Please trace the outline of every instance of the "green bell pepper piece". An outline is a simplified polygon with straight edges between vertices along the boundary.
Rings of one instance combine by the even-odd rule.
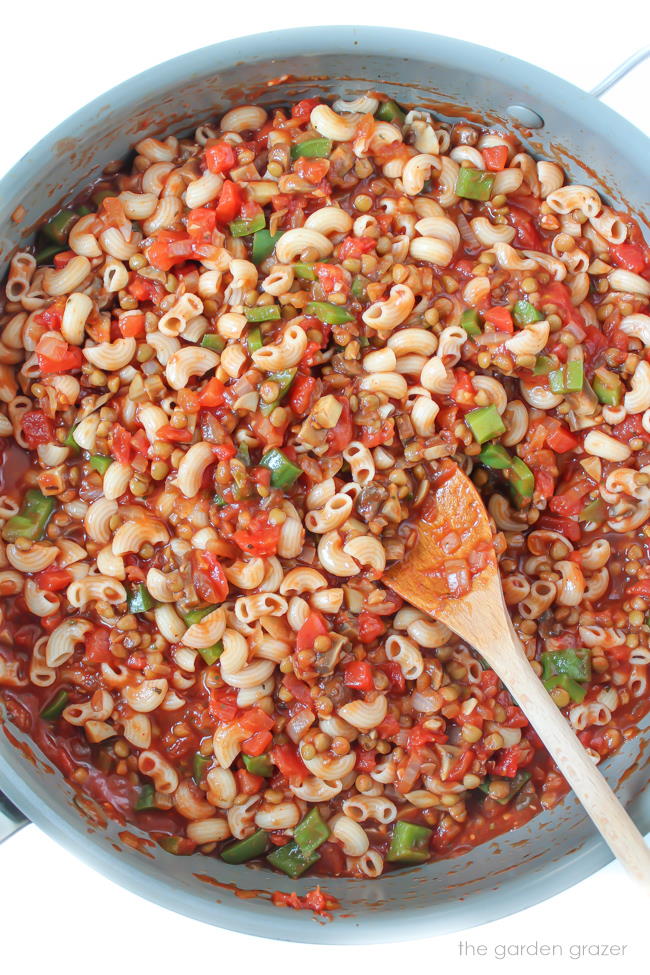
[[[558,687],[560,687],[566,691],[574,703],[582,703],[586,695],[588,686],[564,675],[558,675],[543,681],[544,686],[549,692]]]
[[[481,325],[479,313],[476,309],[467,309],[461,314],[460,325],[466,331],[469,336],[476,336],[481,334]]]
[[[544,315],[527,300],[523,299],[516,302],[513,309],[513,317],[516,324],[521,327],[542,320]]]
[[[264,228],[259,230],[254,234],[252,248],[252,259],[255,264],[258,265],[272,254],[278,241],[283,235],[282,230],[272,235],[268,229]]]
[[[425,862],[429,859],[429,846],[433,831],[428,828],[415,824],[398,820],[395,825],[388,853],[386,858],[388,862],[395,862],[407,864],[417,864]]]
[[[519,457],[513,456],[511,474],[509,478],[509,483],[515,503],[519,505],[523,504],[526,500],[532,498],[535,486],[535,480],[533,472],[530,469]]]
[[[262,322],[274,320],[279,320],[281,317],[280,307],[277,305],[261,305],[252,307],[244,307],[244,313],[248,322]]]
[[[456,195],[460,197],[481,201],[485,201],[489,200],[495,178],[494,174],[470,167],[464,168],[459,169],[455,190]]]
[[[98,209],[106,198],[116,196],[114,190],[110,189],[99,189],[94,192],[91,196],[91,200],[94,204],[97,209]]]
[[[298,843],[294,841],[278,848],[267,857],[268,862],[294,879],[300,877],[307,869],[315,864],[319,859],[319,855],[314,852],[305,855]]]
[[[519,770],[512,779],[490,776],[477,787],[482,791],[489,796],[489,786],[494,782],[506,783],[510,790],[508,796],[494,800],[501,805],[507,805],[512,799],[531,778],[531,773],[525,770]]]
[[[260,402],[259,410],[263,415],[268,416],[280,403],[290,388],[297,372],[297,368],[291,368],[268,374],[265,381],[271,381],[277,383],[279,387],[279,392],[277,398],[270,403]]]
[[[137,614],[151,610],[156,604],[144,583],[140,583],[129,592],[127,594],[127,603],[129,612]]]
[[[216,352],[221,353],[225,347],[226,341],[224,338],[214,333],[211,333],[204,335],[201,341],[201,346]]]
[[[40,229],[43,236],[56,245],[64,244],[67,240],[70,230],[72,226],[78,218],[77,212],[72,209],[63,209],[58,213]]]
[[[37,265],[50,264],[56,255],[67,249],[66,244],[56,244],[52,243],[44,246],[37,251],[35,257]]]
[[[203,648],[199,648],[198,651],[207,666],[211,666],[218,660],[223,652],[223,644],[220,639],[218,642],[211,646]]]
[[[474,437],[478,443],[482,443],[499,436],[505,433],[506,428],[495,406],[491,403],[489,406],[477,408],[471,411],[466,415],[465,420]]]
[[[213,496],[212,503],[219,507],[219,508],[227,506],[228,502],[224,499],[222,495],[217,493]]]
[[[299,846],[304,855],[308,857],[314,853],[328,838],[330,834],[330,830],[322,819],[319,811],[316,807],[311,809],[301,822],[294,828],[294,839]]]
[[[249,236],[265,228],[266,220],[263,212],[250,219],[241,218],[230,222],[229,225],[231,236],[238,237]]]
[[[291,159],[296,161],[299,157],[314,158],[320,158],[329,157],[331,153],[333,144],[331,139],[323,137],[314,137],[291,146]]]
[[[153,785],[149,783],[140,786],[138,798],[134,804],[134,810],[138,812],[156,808],[155,797],[155,790]]]
[[[250,756],[242,753],[242,757],[246,770],[252,774],[264,777],[271,777],[274,773],[274,767],[268,754],[265,753],[258,756]]]
[[[555,364],[555,360],[548,356],[544,355],[538,355],[535,364],[533,371],[533,375],[548,375],[553,369]]]
[[[75,431],[78,424],[70,429],[67,434],[63,442],[63,445],[68,447],[76,453],[80,452],[80,448],[75,439],[74,436]]]
[[[253,859],[261,857],[266,851],[268,847],[268,833],[264,830],[260,829],[250,836],[231,844],[221,851],[220,857],[224,862],[235,865],[243,863]]]
[[[206,770],[211,764],[211,758],[203,756],[200,752],[196,752],[193,757],[192,770],[193,768],[192,777],[196,785],[200,785],[204,774]]]
[[[40,713],[40,717],[48,721],[56,721],[61,715],[68,703],[69,695],[67,691],[60,689],[55,695],[43,708]]]
[[[98,472],[103,476],[106,472],[113,462],[113,458],[102,455],[92,455],[89,461],[90,467]]]
[[[586,505],[578,515],[578,522],[591,522],[599,524],[606,520],[608,513],[607,507],[601,498],[597,498]]]
[[[613,406],[618,406],[622,402],[623,394],[623,386],[619,377],[615,374],[604,368],[599,368],[595,372],[592,382],[592,388],[601,404]]]
[[[542,680],[561,675],[579,681],[589,681],[591,677],[591,651],[587,649],[570,648],[565,650],[555,651],[547,651],[542,653],[540,659],[542,666]]]
[[[295,276],[302,279],[316,281],[317,276],[312,263],[297,262],[293,266]]]
[[[406,114],[394,100],[388,99],[381,102],[375,114],[375,118],[381,121],[390,122],[397,122],[400,126],[405,122]]]
[[[247,443],[243,442],[239,444],[239,446],[234,459],[238,459],[244,466],[249,467],[251,463],[250,449]]]
[[[490,443],[485,445],[481,451],[479,457],[480,462],[492,469],[499,470],[503,470],[512,468],[512,458],[508,451],[502,445]]]
[[[360,301],[365,299],[367,295],[366,289],[367,285],[367,280],[360,275],[356,275],[353,279],[351,287],[351,292],[355,298]]]
[[[187,627],[199,622],[205,617],[218,608],[216,604],[212,604],[204,607],[194,609],[182,615],[182,618]]]
[[[5,541],[13,542],[20,537],[35,541],[42,540],[48,522],[56,507],[56,501],[53,497],[43,495],[40,490],[33,488],[25,492],[20,512],[8,519],[1,534]]]
[[[317,317],[321,321],[327,324],[334,325],[340,325],[355,320],[353,315],[344,307],[327,302],[313,301],[307,304],[305,311],[305,315]]]
[[[579,392],[583,389],[584,375],[584,369],[582,360],[573,360],[568,362],[560,368],[549,372],[549,384],[552,392],[565,395],[574,392]]]
[[[302,473],[302,469],[289,460],[281,450],[277,448],[272,448],[260,459],[260,465],[265,467],[271,471],[271,486],[275,488],[286,488],[291,487]]]
[[[248,332],[247,339],[247,346],[249,354],[251,355],[263,347],[263,340],[260,327],[259,326],[255,326]]]

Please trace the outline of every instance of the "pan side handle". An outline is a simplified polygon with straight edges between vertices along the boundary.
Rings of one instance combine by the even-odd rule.
[[[638,65],[650,57],[650,46],[637,51],[616,68],[589,92],[599,98],[613,87],[633,70]]]
[[[0,843],[1,843],[30,822],[20,811],[4,794],[0,792]]]

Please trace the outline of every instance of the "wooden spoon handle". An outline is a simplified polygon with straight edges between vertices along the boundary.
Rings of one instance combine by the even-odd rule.
[[[646,893],[650,896],[650,851],[634,823],[531,668],[513,631],[511,635],[512,648],[507,650],[502,644],[489,656],[502,661],[505,666],[494,668],[506,685],[546,746],[564,776],[614,854],[635,880],[641,884]]]

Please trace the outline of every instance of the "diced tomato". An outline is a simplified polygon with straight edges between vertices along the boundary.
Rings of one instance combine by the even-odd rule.
[[[356,660],[345,665],[344,672],[344,681],[345,685],[362,691],[371,691],[374,687],[372,672],[372,668],[369,662],[364,660]]]
[[[361,441],[366,447],[371,448],[388,443],[394,438],[394,419],[388,418],[375,430],[369,430],[366,426],[362,427]]]
[[[312,611],[306,621],[296,635],[296,650],[301,651],[307,649],[312,649],[317,636],[329,634],[329,628],[322,614],[317,611]]]
[[[44,326],[45,328],[60,331],[65,304],[65,300],[59,299],[39,313],[34,316],[34,321],[38,324]]]
[[[396,718],[392,715],[387,715],[378,727],[377,730],[379,737],[384,739],[388,739],[394,736],[400,732],[401,728]]]
[[[295,746],[290,744],[274,746],[269,753],[272,761],[278,768],[280,772],[286,779],[297,778],[303,779],[310,775]]]
[[[183,413],[190,414],[195,414],[199,412],[201,407],[200,400],[196,393],[189,389],[181,389],[177,395],[177,403],[179,408]]]
[[[228,580],[216,555],[206,550],[194,549],[191,554],[191,558],[193,569],[193,582],[198,594],[206,603],[221,603],[226,599],[229,589]]]
[[[321,99],[317,97],[303,99],[293,105],[291,109],[291,116],[302,121],[308,120],[314,108],[320,104],[321,104]]]
[[[623,243],[618,245],[610,245],[609,250],[614,263],[618,266],[637,274],[641,274],[644,270],[646,265],[646,258],[643,250],[639,245],[628,243]]]
[[[470,748],[458,757],[447,777],[446,781],[453,782],[461,782],[465,776],[470,770],[475,757],[474,751]]]
[[[342,261],[348,258],[358,259],[364,254],[368,253],[374,249],[377,244],[377,240],[371,237],[358,237],[348,236],[338,245],[338,259]]]
[[[508,308],[501,306],[496,306],[489,309],[483,313],[484,320],[492,325],[496,331],[502,331],[512,333],[514,330],[514,325],[511,313]]]
[[[237,701],[237,690],[228,686],[224,686],[219,688],[212,688],[210,692],[209,709],[211,715],[214,719],[228,723],[233,721],[236,717],[238,712]]]
[[[48,417],[40,410],[35,410],[24,413],[21,420],[21,424],[24,437],[30,449],[33,449],[40,444],[48,443],[53,441],[55,436],[55,429],[53,420]]]
[[[617,424],[612,427],[612,435],[618,439],[626,442],[635,437],[647,438],[642,422],[643,413],[629,415],[621,423]]]
[[[131,337],[137,337],[144,334],[145,326],[145,317],[143,313],[139,312],[128,312],[118,317],[118,327],[122,336],[126,338]]]
[[[238,769],[235,773],[239,792],[245,795],[254,795],[262,790],[265,781],[264,777],[252,774],[245,769]]]
[[[343,292],[347,293],[349,286],[349,277],[345,269],[338,265],[332,264],[317,263],[314,267],[318,280],[326,294],[331,294],[335,292]]]
[[[626,588],[625,592],[628,597],[638,596],[645,599],[650,599],[650,579],[644,579],[631,584]]]
[[[585,329],[586,336],[583,345],[584,345],[585,359],[588,364],[592,363],[598,353],[602,352],[608,345],[607,340],[600,329],[592,325],[588,325]]]
[[[112,659],[112,655],[110,651],[110,638],[108,629],[97,627],[85,638],[85,651],[84,658],[87,662],[99,664],[104,663],[110,663]]]
[[[258,756],[264,753],[273,740],[272,734],[267,731],[261,731],[254,734],[243,742],[241,748],[242,752],[251,756]]]
[[[549,508],[555,514],[563,516],[570,516],[579,513],[584,505],[582,500],[592,489],[590,482],[585,479],[580,479],[564,489],[549,500]]]
[[[243,200],[243,191],[241,186],[229,180],[225,180],[215,210],[216,222],[223,224],[232,221],[239,213]]]
[[[547,434],[546,441],[549,447],[557,453],[563,453],[575,449],[580,443],[580,439],[565,426],[560,423],[559,427]]]
[[[216,444],[212,447],[216,460],[220,461],[224,460],[228,460],[235,456],[237,452],[237,450],[232,442],[226,442],[228,443]]]
[[[55,255],[53,259],[54,267],[59,270],[65,267],[76,255],[72,250],[66,250]]]
[[[280,533],[280,526],[268,523],[268,516],[263,512],[254,517],[246,529],[240,529],[233,534],[233,539],[243,552],[251,555],[263,557],[276,554]]]
[[[61,569],[53,568],[44,570],[37,574],[35,578],[39,589],[51,592],[57,592],[67,588],[73,578],[71,573],[66,569]]]
[[[516,231],[515,242],[521,248],[536,250],[541,250],[543,242],[531,216],[526,211],[519,207],[510,204],[507,218]]]
[[[234,149],[228,142],[223,141],[219,141],[205,148],[205,157],[206,165],[209,171],[215,174],[225,173],[234,167],[237,161]]]
[[[42,374],[61,373],[79,370],[83,362],[83,356],[80,348],[70,345],[55,332],[48,332],[41,336],[36,347],[36,351],[40,370]]]
[[[476,404],[475,398],[476,394],[471,378],[468,372],[461,368],[457,368],[454,372],[455,384],[451,391],[450,396],[458,405],[461,409],[468,410],[474,408]]]
[[[134,297],[140,302],[150,301],[155,304],[159,303],[166,293],[160,282],[145,278],[139,275],[135,274],[126,289],[128,293]]]
[[[122,464],[129,464],[131,459],[131,436],[129,432],[117,423],[112,429],[111,447],[111,451],[115,459]]]
[[[425,745],[431,743],[445,743],[448,737],[443,733],[426,728],[423,724],[416,724],[407,732],[407,750],[410,752],[417,751]]]
[[[329,159],[299,157],[293,164],[293,171],[302,178],[315,186],[326,176],[330,167]]]
[[[200,207],[189,211],[187,218],[187,231],[190,236],[194,238],[199,238],[210,237],[216,226],[216,215],[215,210],[207,207]]]
[[[147,259],[152,266],[160,270],[168,271],[176,264],[182,263],[193,255],[193,239],[183,231],[164,230],[159,232],[153,242],[146,248],[145,252]]]
[[[376,751],[372,749],[368,751],[364,751],[361,747],[356,750],[356,756],[355,771],[366,772],[373,771],[377,764],[376,755]]]
[[[313,706],[313,699],[311,696],[309,685],[294,675],[296,674],[287,674],[282,678],[282,683],[297,701],[307,707]]]
[[[529,723],[527,718],[523,712],[518,706],[512,705],[506,705],[506,718],[502,723],[505,727],[514,728],[521,728],[526,727]]]
[[[294,413],[298,416],[304,416],[310,409],[312,404],[317,382],[315,377],[298,374],[295,378],[290,389],[289,400],[289,404]]]
[[[494,773],[499,776],[514,778],[520,768],[524,767],[529,764],[533,760],[534,752],[525,740],[518,745],[508,747],[501,750],[499,759],[494,766]]]
[[[386,626],[380,616],[365,610],[358,615],[358,628],[359,640],[364,644],[369,644],[371,643],[386,632]]]
[[[496,690],[499,684],[499,678],[495,671],[490,669],[486,669],[481,672],[480,684],[481,688],[485,693],[487,697],[493,697]]]
[[[255,734],[261,731],[268,731],[272,729],[274,725],[274,719],[259,707],[251,707],[242,712],[238,719],[238,723],[242,730],[250,734]]]
[[[390,691],[394,693],[403,693],[406,688],[406,684],[403,672],[399,665],[393,662],[388,662],[380,665],[380,669],[384,672],[389,679],[390,683]]]
[[[176,428],[169,424],[165,424],[156,431],[156,439],[164,440],[174,443],[189,443],[193,438],[193,434],[186,428]]]
[[[569,518],[543,514],[535,525],[539,528],[558,532],[573,542],[578,542],[581,537],[581,529],[578,523]]]
[[[502,171],[505,167],[508,157],[508,148],[504,145],[484,147],[481,151],[487,170],[493,172]]]
[[[213,408],[222,405],[224,401],[226,388],[224,384],[217,378],[213,376],[199,394],[199,402],[202,408]]]
[[[328,430],[327,439],[329,446],[327,451],[328,455],[337,454],[341,452],[350,442],[353,438],[353,424],[350,407],[348,399],[339,395],[336,399],[342,406],[342,411],[338,421],[332,429]]]

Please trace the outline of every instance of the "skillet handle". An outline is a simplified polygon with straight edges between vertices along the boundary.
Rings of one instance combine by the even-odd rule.
[[[0,791],[0,844],[20,829],[30,822],[11,801]]]
[[[616,68],[589,92],[599,98],[613,87],[626,76],[639,64],[650,57],[650,46],[637,51]]]

